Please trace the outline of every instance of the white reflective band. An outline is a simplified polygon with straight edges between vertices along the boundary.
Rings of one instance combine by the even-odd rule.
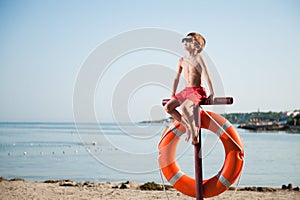
[[[219,137],[224,133],[224,129],[226,131],[228,128],[232,126],[232,124],[228,121],[227,121],[222,125],[223,126],[219,128],[216,133]]]
[[[180,170],[169,180],[169,182],[172,186],[173,185],[185,174]]]
[[[230,187],[231,183],[219,172],[219,174],[217,176],[218,180],[226,187]]]
[[[175,128],[174,124],[172,124],[169,128],[168,132],[171,131]]]
[[[176,127],[172,127],[172,129],[170,129],[176,136],[180,137],[183,133],[180,132]]]

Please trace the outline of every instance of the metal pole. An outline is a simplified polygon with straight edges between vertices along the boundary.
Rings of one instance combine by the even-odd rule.
[[[193,108],[194,119],[195,121],[196,127],[198,127],[198,131],[199,143],[195,144],[194,147],[194,155],[195,171],[196,189],[196,200],[203,200],[203,183],[202,185],[203,179],[202,165],[202,161],[201,136],[201,121],[200,108],[197,106]]]

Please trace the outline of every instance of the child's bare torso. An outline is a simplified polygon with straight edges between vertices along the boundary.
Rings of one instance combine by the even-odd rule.
[[[184,71],[184,78],[186,83],[186,87],[198,87],[203,86],[202,68],[200,64],[196,59],[196,57],[190,57],[184,56],[186,57],[183,57],[181,65]]]

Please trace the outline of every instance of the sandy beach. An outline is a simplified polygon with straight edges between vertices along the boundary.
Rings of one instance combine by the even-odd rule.
[[[21,179],[7,180],[2,178],[0,184],[0,199],[5,200],[20,199],[79,199],[83,200],[98,199],[109,200],[107,199],[130,200],[137,200],[168,199],[164,191],[156,191],[142,190],[140,186],[147,185],[129,181],[124,183],[112,183],[108,182],[104,183],[99,182],[91,183],[92,182],[77,183],[70,180],[56,181],[34,182],[25,181]],[[213,200],[218,200],[222,199],[227,200],[245,200],[249,199],[270,200],[272,199],[281,200],[287,199],[292,200],[296,200],[300,199],[300,192],[292,190],[284,190],[277,188],[262,188],[262,191],[245,191],[252,188],[241,188],[237,191],[229,190],[216,197],[209,198]],[[169,199],[184,200],[195,199],[182,194],[171,187],[170,189],[166,191]]]

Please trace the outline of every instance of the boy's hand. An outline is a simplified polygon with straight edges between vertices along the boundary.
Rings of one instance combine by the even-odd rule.
[[[207,99],[207,103],[209,104],[213,104],[214,96],[212,93]]]

